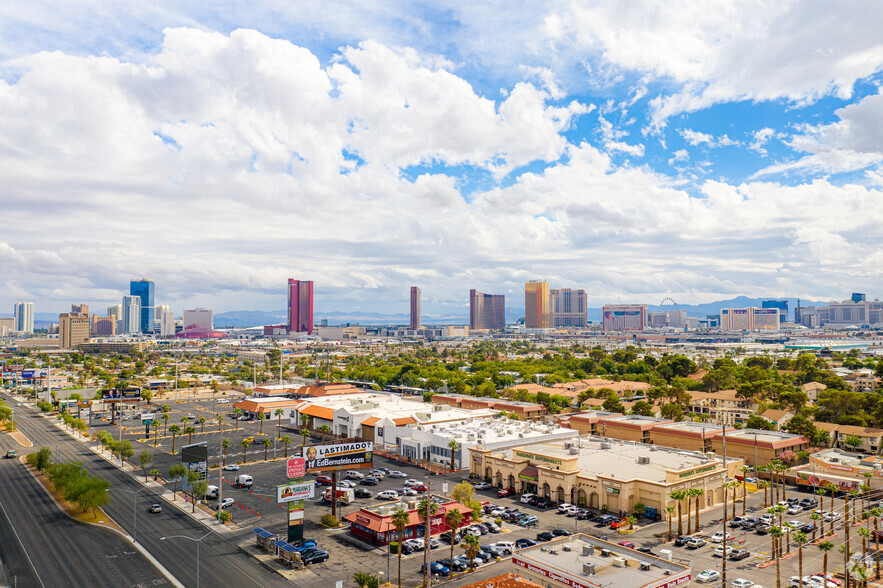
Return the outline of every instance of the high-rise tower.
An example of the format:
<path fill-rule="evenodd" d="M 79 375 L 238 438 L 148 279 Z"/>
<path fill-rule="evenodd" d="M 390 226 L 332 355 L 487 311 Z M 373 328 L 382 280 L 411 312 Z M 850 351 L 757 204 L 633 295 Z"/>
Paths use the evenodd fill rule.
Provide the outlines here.
<path fill-rule="evenodd" d="M 290 332 L 306 332 L 312 335 L 313 325 L 313 282 L 288 279 L 288 318 L 287 327 Z"/>
<path fill-rule="evenodd" d="M 550 328 L 549 313 L 550 303 L 549 296 L 549 287 L 548 282 L 538 281 L 530 281 L 525 284 L 525 327 L 530 328 Z"/>
<path fill-rule="evenodd" d="M 143 279 L 139 280 L 134 280 L 130 282 L 130 295 L 140 297 L 140 321 L 139 319 L 140 332 L 147 333 L 153 331 L 154 309 L 154 283 L 152 280 Z"/>
<path fill-rule="evenodd" d="M 34 303 L 28 302 L 22 302 L 14 304 L 14 331 L 32 333 L 34 330 Z"/>
<path fill-rule="evenodd" d="M 420 329 L 422 325 L 421 322 L 421 289 L 413 285 L 410 289 L 410 329 Z"/>

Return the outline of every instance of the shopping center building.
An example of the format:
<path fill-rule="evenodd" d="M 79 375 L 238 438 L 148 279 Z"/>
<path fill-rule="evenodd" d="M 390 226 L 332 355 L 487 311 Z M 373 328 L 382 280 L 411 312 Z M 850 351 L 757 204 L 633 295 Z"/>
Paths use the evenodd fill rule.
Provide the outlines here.
<path fill-rule="evenodd" d="M 850 491 L 859 490 L 862 485 L 866 485 L 875 490 L 883 487 L 883 456 L 869 456 L 837 449 L 825 449 L 809 456 L 809 463 L 789 469 L 789 479 L 792 474 L 797 484 L 804 486 L 825 487 L 832 484 L 842 491 Z"/>
<path fill-rule="evenodd" d="M 501 450 L 473 448 L 471 452 L 471 472 L 491 481 L 497 487 L 514 488 L 516 492 L 538 494 L 560 502 L 568 502 L 614 512 L 633 512 L 636 504 L 643 503 L 648 516 L 665 518 L 665 506 L 677 506 L 669 496 L 672 491 L 694 488 L 703 490 L 704 509 L 723 502 L 724 473 L 732 479 L 745 463 L 742 459 L 729 457 L 725 465 L 721 456 L 710 453 L 694 452 L 622 440 L 618 441 L 590 436 L 580 436 L 575 438 L 516 446 Z"/>

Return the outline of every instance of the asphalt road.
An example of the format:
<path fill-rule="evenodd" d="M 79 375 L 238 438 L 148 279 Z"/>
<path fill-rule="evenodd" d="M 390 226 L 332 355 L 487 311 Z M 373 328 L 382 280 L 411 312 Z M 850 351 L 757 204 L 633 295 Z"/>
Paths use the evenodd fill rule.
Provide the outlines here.
<path fill-rule="evenodd" d="M 135 533 L 138 541 L 179 581 L 187 586 L 197 586 L 197 567 L 196 546 L 192 540 L 170 538 L 177 535 L 196 539 L 204 536 L 211 530 L 175 508 L 166 506 L 161 514 L 149 514 L 146 509 L 151 503 L 164 503 L 152 489 L 146 489 L 130 476 L 96 455 L 42 418 L 36 416 L 36 411 L 18 409 L 16 418 L 20 428 L 36 445 L 53 447 L 53 458 L 63 462 L 76 460 L 84 463 L 89 472 L 110 481 L 112 498 L 104 510 L 131 535 Z M 248 527 L 237 534 L 210 534 L 201 542 L 199 564 L 200 585 L 209 586 L 278 586 L 289 585 L 281 576 L 263 567 L 240 549 L 237 544 L 243 537 L 253 535 Z M 140 490 L 135 499 L 133 520 L 133 492 Z"/>

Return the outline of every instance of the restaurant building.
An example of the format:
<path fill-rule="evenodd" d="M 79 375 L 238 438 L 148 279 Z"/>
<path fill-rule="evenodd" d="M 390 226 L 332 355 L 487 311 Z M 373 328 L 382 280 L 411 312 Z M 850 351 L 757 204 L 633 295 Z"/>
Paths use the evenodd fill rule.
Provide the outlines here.
<path fill-rule="evenodd" d="M 425 537 L 424 521 L 417 511 L 419 502 L 416 497 L 408 497 L 408 500 L 395 501 L 362 508 L 343 517 L 350 525 L 350 532 L 377 545 L 386 545 L 391 542 L 399 540 L 399 534 L 393 523 L 393 516 L 397 510 L 405 510 L 409 515 L 409 523 L 404 532 L 404 539 Z M 461 527 L 471 524 L 472 509 L 446 497 L 433 494 L 432 498 L 438 508 L 432 519 L 430 534 L 435 535 L 451 529 L 446 520 L 446 513 L 452 510 L 459 510 L 463 516 Z"/>
<path fill-rule="evenodd" d="M 883 456 L 869 456 L 837 449 L 825 449 L 809 456 L 809 463 L 792 468 L 788 471 L 789 477 L 793 475 L 797 484 L 804 486 L 825 487 L 832 484 L 842 491 L 849 491 L 860 490 L 861 485 L 866 485 L 875 490 L 883 488 Z"/>

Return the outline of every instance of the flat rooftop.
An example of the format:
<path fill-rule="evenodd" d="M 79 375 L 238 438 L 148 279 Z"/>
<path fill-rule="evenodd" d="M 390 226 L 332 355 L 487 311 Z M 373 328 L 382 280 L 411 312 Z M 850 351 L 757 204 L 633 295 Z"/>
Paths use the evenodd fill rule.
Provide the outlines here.
<path fill-rule="evenodd" d="M 532 439 L 543 438 L 569 438 L 578 436 L 578 431 L 560 426 L 556 424 L 547 424 L 530 421 L 518 421 L 503 417 L 497 417 L 492 419 L 478 419 L 448 424 L 439 424 L 432 426 L 424 426 L 424 430 L 435 434 L 448 436 L 455 439 L 475 442 L 482 445 L 488 445 L 501 442 L 523 439 L 526 444 Z"/>
<path fill-rule="evenodd" d="M 578 456 L 578 465 L 581 475 L 590 478 L 595 478 L 599 475 L 616 478 L 624 481 L 637 479 L 665 483 L 667 471 L 676 471 L 704 465 L 717 464 L 723 466 L 720 458 L 710 459 L 703 454 L 689 451 L 657 447 L 641 443 L 623 442 L 590 436 L 580 436 L 578 441 L 574 439 L 566 440 L 570 444 L 578 445 L 576 454 L 571 453 L 572 447 L 564 448 L 565 440 L 530 444 L 500 451 L 506 458 L 513 459 L 515 451 L 540 454 L 561 459 L 571 459 Z M 638 457 L 647 457 L 650 463 L 638 464 Z"/>
<path fill-rule="evenodd" d="M 728 430 L 727 433 L 727 439 L 745 439 L 749 440 L 753 443 L 755 440 L 759 443 L 776 443 L 784 441 L 791 441 L 801 436 L 790 433 L 753 429 Z"/>
<path fill-rule="evenodd" d="M 683 421 L 679 422 L 665 423 L 657 425 L 654 429 L 661 429 L 673 431 L 691 432 L 706 435 L 711 435 L 715 433 L 722 433 L 723 429 L 722 425 L 711 423 L 707 423 L 691 421 Z M 727 427 L 728 436 L 731 431 L 736 431 L 732 427 Z"/>
<path fill-rule="evenodd" d="M 688 566 L 637 551 L 587 535 L 580 534 L 561 538 L 539 545 L 517 551 L 513 558 L 513 563 L 530 571 L 529 564 L 577 581 L 575 585 L 588 584 L 618 588 L 641 587 L 664 581 L 668 582 L 690 573 Z M 594 565 L 594 572 L 587 575 L 585 564 Z M 626 566 L 616 565 L 620 557 L 626 560 Z M 602 555 L 602 549 L 607 551 L 610 555 Z"/>

